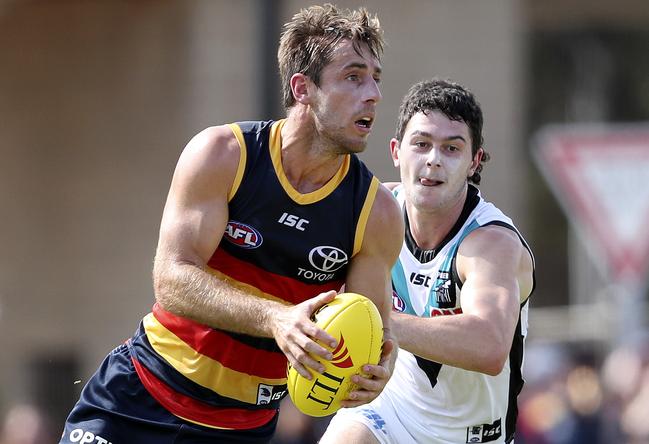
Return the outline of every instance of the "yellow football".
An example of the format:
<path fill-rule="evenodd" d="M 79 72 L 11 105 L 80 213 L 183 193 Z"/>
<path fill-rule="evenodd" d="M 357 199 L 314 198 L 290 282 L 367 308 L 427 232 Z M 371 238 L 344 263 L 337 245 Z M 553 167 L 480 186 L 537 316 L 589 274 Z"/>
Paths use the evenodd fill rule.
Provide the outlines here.
<path fill-rule="evenodd" d="M 295 406 L 302 412 L 310 416 L 319 417 L 334 414 L 340 407 L 340 401 L 347 399 L 348 395 L 355 387 L 350 378 L 355 374 L 362 374 L 361 367 L 367 364 L 377 364 L 380 358 L 383 339 L 383 327 L 380 313 L 372 301 L 361 295 L 354 293 L 339 293 L 333 301 L 320 308 L 314 315 L 316 324 L 336 339 L 339 345 L 332 352 L 334 358 L 330 361 L 318 359 L 325 367 L 325 371 L 321 374 L 313 372 L 313 379 L 309 380 L 303 377 L 289 364 L 288 369 L 288 392 Z"/>

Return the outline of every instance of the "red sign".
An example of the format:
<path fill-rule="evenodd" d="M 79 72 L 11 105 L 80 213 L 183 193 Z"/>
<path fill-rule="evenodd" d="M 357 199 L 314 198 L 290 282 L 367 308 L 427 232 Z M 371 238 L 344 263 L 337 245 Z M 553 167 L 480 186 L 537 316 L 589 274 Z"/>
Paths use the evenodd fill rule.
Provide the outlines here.
<path fill-rule="evenodd" d="M 575 229 L 587 244 L 587 250 L 596 255 L 595 262 L 604 261 L 613 278 L 619 281 L 638 281 L 644 279 L 649 265 L 649 125 L 571 125 L 546 127 L 536 138 L 535 160 Z"/>

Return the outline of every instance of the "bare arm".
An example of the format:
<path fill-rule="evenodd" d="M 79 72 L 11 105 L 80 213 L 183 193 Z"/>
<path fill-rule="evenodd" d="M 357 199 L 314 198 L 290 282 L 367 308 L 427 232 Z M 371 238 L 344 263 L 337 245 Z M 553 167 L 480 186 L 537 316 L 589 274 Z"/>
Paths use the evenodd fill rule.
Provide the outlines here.
<path fill-rule="evenodd" d="M 448 365 L 493 375 L 501 372 L 510 350 L 518 318 L 520 303 L 531 293 L 532 281 L 532 265 L 530 256 L 514 232 L 503 227 L 489 226 L 474 231 L 460 244 L 456 264 L 460 278 L 464 282 L 461 294 L 462 314 L 427 318 L 393 313 L 393 323 L 402 348 L 424 358 Z"/>
<path fill-rule="evenodd" d="M 396 357 L 396 341 L 391 331 L 391 320 L 390 315 L 392 307 L 391 269 L 397 259 L 403 241 L 404 229 L 403 217 L 396 201 L 385 187 L 379 186 L 374 206 L 370 214 L 361 251 L 353 258 L 346 282 L 346 291 L 355 292 L 366 296 L 374 302 L 382 316 L 384 329 L 384 343 L 382 357 L 378 365 L 369 365 L 363 370 L 373 377 L 371 379 L 355 376 L 351 379 L 362 389 L 350 393 L 350 400 L 342 403 L 346 408 L 370 402 L 380 393 L 391 375 Z"/>
<path fill-rule="evenodd" d="M 228 220 L 228 198 L 239 163 L 239 146 L 230 128 L 222 126 L 207 129 L 192 139 L 183 152 L 176 168 L 163 214 L 153 273 L 156 300 L 166 310 L 215 328 L 262 337 L 275 337 L 279 346 L 293 364 L 309 376 L 303 365 L 322 370 L 322 365 L 309 356 L 308 352 L 328 358 L 330 353 L 310 338 L 316 338 L 328 344 L 336 341 L 308 319 L 316 308 L 333 299 L 334 292 L 327 293 L 295 306 L 288 306 L 276 301 L 266 300 L 241 290 L 206 272 L 206 264 L 220 242 Z"/>

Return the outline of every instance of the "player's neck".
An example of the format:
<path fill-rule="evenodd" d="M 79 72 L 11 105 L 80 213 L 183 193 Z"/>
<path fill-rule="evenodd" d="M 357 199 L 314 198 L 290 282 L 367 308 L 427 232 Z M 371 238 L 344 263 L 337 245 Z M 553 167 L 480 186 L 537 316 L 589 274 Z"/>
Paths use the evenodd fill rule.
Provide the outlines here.
<path fill-rule="evenodd" d="M 291 109 L 281 132 L 282 147 L 281 145 L 282 165 L 285 175 L 295 190 L 303 194 L 317 190 L 326 184 L 339 170 L 346 156 L 335 154 L 323 144 L 308 113 L 302 111 L 298 109 Z"/>
<path fill-rule="evenodd" d="M 466 192 L 462 197 L 451 206 L 427 211 L 422 211 L 414 206 L 406 204 L 406 210 L 408 213 L 410 231 L 413 238 L 419 248 L 428 250 L 437 248 L 452 230 L 462 213 L 466 199 Z"/>

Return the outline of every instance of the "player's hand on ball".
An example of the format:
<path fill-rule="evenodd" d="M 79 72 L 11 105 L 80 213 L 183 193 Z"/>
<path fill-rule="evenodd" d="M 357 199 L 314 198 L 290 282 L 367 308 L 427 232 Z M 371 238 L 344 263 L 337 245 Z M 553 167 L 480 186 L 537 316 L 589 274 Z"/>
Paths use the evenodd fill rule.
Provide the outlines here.
<path fill-rule="evenodd" d="M 375 304 L 369 299 L 357 293 L 340 293 L 331 302 L 324 305 L 313 314 L 315 324 L 329 334 L 338 339 L 338 346 L 331 350 L 333 355 L 331 359 L 323 360 L 319 357 L 313 356 L 325 367 L 321 373 L 315 375 L 313 380 L 305 378 L 290 364 L 287 369 L 287 388 L 294 405 L 305 414 L 317 417 L 331 415 L 339 409 L 343 400 L 348 400 L 350 392 L 357 389 L 357 385 L 351 380 L 354 376 L 365 373 L 364 367 L 367 367 L 369 379 L 361 381 L 360 396 L 364 399 L 373 399 L 386 383 L 390 372 L 389 362 L 390 344 L 382 351 L 384 335 L 382 318 Z M 385 351 L 384 358 L 385 362 L 381 364 L 382 352 Z"/>
<path fill-rule="evenodd" d="M 324 370 L 324 366 L 314 358 L 319 357 L 326 360 L 332 359 L 331 351 L 318 344 L 316 341 L 327 344 L 333 349 L 338 345 L 336 339 L 317 326 L 311 319 L 312 314 L 322 306 L 332 301 L 337 293 L 333 291 L 329 291 L 296 305 L 283 307 L 273 314 L 272 325 L 273 335 L 279 347 L 286 356 L 290 363 L 300 375 L 310 380 L 313 378 L 309 368 L 321 374 Z"/>
<path fill-rule="evenodd" d="M 376 398 L 384 388 L 392 374 L 393 366 L 392 354 L 395 347 L 395 342 L 391 339 L 386 339 L 382 347 L 381 359 L 377 365 L 365 364 L 362 369 L 365 375 L 352 375 L 351 380 L 357 387 L 349 393 L 348 399 L 341 401 L 341 406 L 346 408 L 359 406 L 370 402 Z"/>

